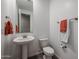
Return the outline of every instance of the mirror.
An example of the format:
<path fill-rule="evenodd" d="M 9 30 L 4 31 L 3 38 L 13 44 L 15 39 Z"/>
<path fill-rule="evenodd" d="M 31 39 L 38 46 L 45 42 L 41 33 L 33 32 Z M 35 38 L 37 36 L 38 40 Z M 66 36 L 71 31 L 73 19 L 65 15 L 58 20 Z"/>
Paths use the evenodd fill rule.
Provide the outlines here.
<path fill-rule="evenodd" d="M 18 22 L 16 26 L 16 33 L 27 33 L 32 32 L 32 27 L 33 13 L 33 1 L 31 0 L 16 0 L 17 8 L 18 14 L 18 18 L 17 22 Z"/>

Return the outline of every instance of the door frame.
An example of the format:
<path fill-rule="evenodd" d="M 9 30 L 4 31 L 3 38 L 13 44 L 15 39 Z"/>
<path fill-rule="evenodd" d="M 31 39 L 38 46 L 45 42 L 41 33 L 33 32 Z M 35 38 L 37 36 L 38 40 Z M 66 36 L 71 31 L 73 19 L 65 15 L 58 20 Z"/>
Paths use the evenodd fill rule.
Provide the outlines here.
<path fill-rule="evenodd" d="M 19 9 L 19 31 L 21 34 L 21 29 L 22 31 L 21 26 L 21 14 L 31 15 L 30 16 L 30 34 L 32 31 L 32 23 L 33 17 L 32 13 L 33 15 L 32 11 L 25 10 L 21 9 Z"/>

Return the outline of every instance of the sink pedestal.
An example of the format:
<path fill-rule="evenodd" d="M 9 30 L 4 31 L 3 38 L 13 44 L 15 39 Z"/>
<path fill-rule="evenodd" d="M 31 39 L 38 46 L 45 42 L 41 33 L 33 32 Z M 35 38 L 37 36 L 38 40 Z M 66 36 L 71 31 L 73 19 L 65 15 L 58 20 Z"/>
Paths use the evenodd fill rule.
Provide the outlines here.
<path fill-rule="evenodd" d="M 22 47 L 22 59 L 27 59 L 28 57 L 28 50 L 27 52 L 28 48 L 27 50 L 28 47 L 29 49 L 28 44 L 34 40 L 34 37 L 32 36 L 27 36 L 27 38 L 19 37 L 16 38 L 12 41 L 18 45 L 21 45 Z"/>
<path fill-rule="evenodd" d="M 27 49 L 27 45 L 22 45 L 22 59 L 27 59 L 28 54 Z"/>

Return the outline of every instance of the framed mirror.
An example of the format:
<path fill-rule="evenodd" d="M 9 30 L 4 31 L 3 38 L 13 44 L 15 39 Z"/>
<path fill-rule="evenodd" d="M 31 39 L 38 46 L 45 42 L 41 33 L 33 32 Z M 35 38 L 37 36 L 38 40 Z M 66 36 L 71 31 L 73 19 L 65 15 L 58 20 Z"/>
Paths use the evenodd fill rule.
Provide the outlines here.
<path fill-rule="evenodd" d="M 32 31 L 32 27 L 33 13 L 33 1 L 31 0 L 16 0 L 17 5 L 18 17 L 18 21 L 17 19 L 18 25 L 16 25 L 16 33 L 31 33 Z"/>

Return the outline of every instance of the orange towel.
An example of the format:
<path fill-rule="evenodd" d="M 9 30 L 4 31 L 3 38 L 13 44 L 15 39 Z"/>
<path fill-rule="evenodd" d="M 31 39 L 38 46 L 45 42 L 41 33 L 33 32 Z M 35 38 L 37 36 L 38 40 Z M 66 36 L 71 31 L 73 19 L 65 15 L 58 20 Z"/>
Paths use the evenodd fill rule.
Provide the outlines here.
<path fill-rule="evenodd" d="M 60 24 L 60 32 L 66 32 L 67 30 L 67 19 L 65 19 L 61 21 Z"/>
<path fill-rule="evenodd" d="M 16 26 L 16 33 L 20 32 L 19 31 L 19 28 L 17 24 Z"/>

